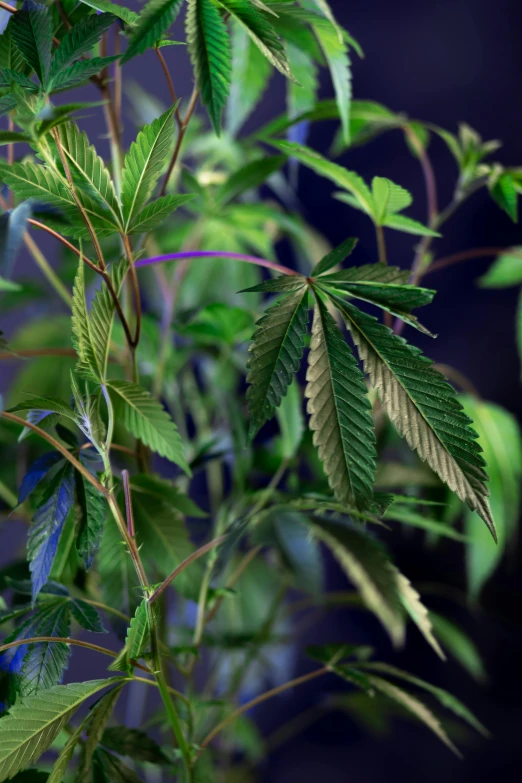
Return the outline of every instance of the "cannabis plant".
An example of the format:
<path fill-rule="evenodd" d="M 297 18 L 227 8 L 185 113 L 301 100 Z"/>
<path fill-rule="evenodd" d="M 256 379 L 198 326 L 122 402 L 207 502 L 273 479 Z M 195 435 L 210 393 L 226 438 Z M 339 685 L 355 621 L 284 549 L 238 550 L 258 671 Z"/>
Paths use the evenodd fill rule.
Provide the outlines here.
<path fill-rule="evenodd" d="M 447 377 L 469 393 L 469 384 L 452 368 L 435 366 L 415 345 L 416 330 L 428 334 L 413 312 L 430 303 L 436 291 L 420 285 L 427 274 L 480 251 L 434 260 L 437 237 L 458 206 L 484 186 L 497 204 L 515 220 L 522 173 L 489 160 L 497 147 L 463 124 L 457 135 L 369 101 L 351 100 L 350 57 L 362 54 L 358 42 L 339 26 L 326 0 L 151 0 L 133 9 L 103 0 L 26 1 L 13 6 L 1 1 L 0 79 L 2 214 L 0 219 L 2 358 L 18 369 L 4 389 L 0 499 L 11 559 L 0 573 L 2 641 L 0 647 L 0 781 L 250 781 L 269 748 L 255 727 L 255 706 L 318 677 L 333 694 L 326 706 L 359 714 L 363 697 L 378 710 L 395 701 L 458 754 L 453 741 L 421 694 L 485 735 L 486 729 L 455 696 L 377 658 L 377 653 L 350 638 L 320 639 L 303 651 L 299 629 L 332 605 L 369 610 L 399 648 L 411 620 L 438 657 L 453 656 L 479 677 L 482 667 L 471 642 L 451 620 L 428 612 L 418 592 L 388 555 L 400 527 L 419 527 L 433 545 L 447 537 L 466 550 L 470 597 L 476 600 L 516 530 L 522 460 L 518 429 L 510 414 L 470 393 L 459 397 Z M 425 225 L 407 214 L 413 198 L 402 186 L 380 175 L 368 182 L 332 159 L 394 129 L 424 173 L 429 210 Z M 349 223 L 351 210 L 362 211 L 375 228 L 376 244 L 361 250 L 352 236 L 334 248 L 300 217 L 296 190 L 303 167 L 333 182 Z M 459 169 L 453 200 L 440 209 L 428 145 L 433 136 L 443 138 Z M 287 109 L 260 128 L 253 115 L 273 76 L 286 85 Z M 503 251 L 483 283 L 497 285 L 522 283 L 522 252 L 514 248 Z M 415 246 L 413 264 L 387 263 L 386 238 L 389 230 L 409 233 Z M 306 145 L 311 124 L 328 119 L 338 128 L 328 157 Z M 325 591 L 325 563 L 339 566 L 352 587 L 334 593 Z M 319 70 L 330 71 L 335 98 L 318 100 Z M 187 51 L 195 77 L 181 82 L 174 74 Z M 141 85 L 124 79 L 129 61 L 148 74 Z M 76 655 L 101 678 L 77 681 Z M 163 78 L 172 98 L 162 107 L 152 87 Z M 126 698 L 132 704 L 133 725 L 127 727 L 121 709 Z M 292 672 L 295 654 L 304 653 L 301 675 Z"/>

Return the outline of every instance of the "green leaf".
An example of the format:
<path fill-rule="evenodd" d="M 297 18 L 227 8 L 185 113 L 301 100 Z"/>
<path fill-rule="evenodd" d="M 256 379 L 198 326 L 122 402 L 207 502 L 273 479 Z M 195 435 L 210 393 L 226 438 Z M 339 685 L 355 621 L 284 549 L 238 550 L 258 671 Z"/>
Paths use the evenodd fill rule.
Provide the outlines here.
<path fill-rule="evenodd" d="M 147 599 L 144 599 L 138 606 L 129 626 L 126 637 L 126 653 L 129 660 L 138 660 L 141 658 L 150 635 L 148 621 L 148 616 Z"/>
<path fill-rule="evenodd" d="M 498 535 L 498 547 L 492 547 L 476 514 L 470 512 L 465 515 L 465 530 L 471 540 L 466 549 L 466 555 L 469 591 L 473 599 L 477 599 L 481 590 L 498 565 L 508 545 L 516 539 L 521 498 L 520 484 L 522 476 L 522 441 L 520 429 L 516 417 L 496 404 L 479 401 L 466 396 L 460 398 L 466 413 L 473 421 L 488 469 L 491 508 Z"/>
<path fill-rule="evenodd" d="M 186 20 L 187 39 L 190 56 L 194 67 L 197 85 L 200 92 L 202 101 L 208 112 L 215 133 L 219 136 L 221 128 L 221 116 L 229 92 L 231 76 L 231 54 L 227 28 L 213 0 L 188 0 L 188 8 Z"/>
<path fill-rule="evenodd" d="M 149 0 L 141 12 L 138 20 L 132 31 L 129 41 L 129 45 L 121 61 L 123 63 L 153 47 L 164 35 L 168 29 L 173 23 L 181 7 L 182 0 Z"/>
<path fill-rule="evenodd" d="M 445 656 L 433 632 L 433 629 L 428 611 L 422 602 L 419 594 L 412 585 L 408 578 L 396 569 L 396 576 L 401 602 L 408 614 L 432 648 L 441 659 L 445 661 Z"/>
<path fill-rule="evenodd" d="M 333 296 L 335 304 L 345 319 L 371 381 L 398 432 L 454 493 L 472 509 L 476 510 L 486 523 L 493 537 L 496 538 L 495 526 L 487 500 L 485 464 L 470 420 L 463 411 L 454 390 L 442 375 L 432 367 L 431 361 L 372 317 Z"/>
<path fill-rule="evenodd" d="M 247 381 L 250 385 L 246 395 L 251 418 L 250 431 L 251 438 L 271 416 L 286 394 L 293 376 L 298 370 L 303 353 L 308 320 L 308 289 L 304 284 L 300 289 L 282 299 L 272 307 L 259 319 L 250 349 L 250 354 L 247 366 Z"/>
<path fill-rule="evenodd" d="M 427 227 L 415 220 L 404 215 L 396 214 L 388 214 L 383 222 L 383 226 L 407 233 L 420 236 L 440 237 L 441 234 Z"/>
<path fill-rule="evenodd" d="M 366 264 L 360 267 L 352 267 L 338 271 L 326 276 L 322 277 L 321 284 L 327 283 L 333 285 L 349 283 L 368 282 L 387 284 L 403 285 L 407 284 L 411 273 L 409 269 L 402 269 L 382 263 Z"/>
<path fill-rule="evenodd" d="M 91 711 L 85 719 L 82 725 L 82 734 L 86 733 L 86 740 L 82 745 L 80 758 L 77 771 L 77 780 L 83 783 L 97 783 L 93 772 L 92 765 L 93 757 L 109 720 L 114 710 L 124 684 L 119 684 L 106 693 L 96 702 Z"/>
<path fill-rule="evenodd" d="M 386 178 L 378 177 L 374 177 L 372 181 L 372 191 L 375 207 L 375 214 L 376 220 L 379 225 L 383 225 L 385 219 L 387 215 L 402 211 L 412 203 L 412 197 L 410 193 L 399 185 Z"/>
<path fill-rule="evenodd" d="M 158 227 L 165 219 L 168 216 L 177 209 L 195 198 L 194 194 L 180 194 L 176 195 L 167 195 L 159 198 L 152 202 L 136 214 L 127 229 L 127 234 L 146 233 Z"/>
<path fill-rule="evenodd" d="M 70 655 L 70 648 L 66 643 L 43 642 L 36 644 L 31 644 L 25 657 L 20 674 L 19 691 L 22 696 L 28 696 L 47 689 L 60 683 Z M 31 624 L 31 635 L 37 636 L 69 638 L 70 633 L 70 607 L 68 601 L 59 601 L 43 610 Z"/>
<path fill-rule="evenodd" d="M 9 22 L 10 32 L 15 43 L 24 59 L 36 74 L 42 85 L 46 87 L 51 66 L 52 26 L 49 10 L 45 5 L 35 3 L 30 0 L 25 0 L 21 9 L 13 15 Z"/>
<path fill-rule="evenodd" d="M 317 518 L 313 518 L 309 523 L 315 536 L 329 548 L 359 592 L 366 607 L 376 615 L 388 632 L 394 644 L 398 646 L 403 643 L 405 632 L 405 618 L 401 603 L 395 571 L 382 546 L 373 538 L 354 527 Z"/>
<path fill-rule="evenodd" d="M 269 63 L 253 42 L 243 26 L 236 22 L 232 21 L 232 72 L 229 98 L 226 109 L 225 126 L 231 136 L 235 136 L 258 103 L 267 87 L 272 73 Z"/>
<path fill-rule="evenodd" d="M 159 765 L 171 764 L 170 761 L 161 748 L 155 741 L 142 731 L 121 726 L 117 726 L 106 729 L 103 734 L 102 743 L 105 747 L 123 756 L 129 757 L 135 761 Z"/>
<path fill-rule="evenodd" d="M 414 696 L 393 684 L 379 677 L 371 675 L 368 678 L 372 686 L 389 698 L 399 704 L 423 723 L 456 755 L 460 757 L 460 753 L 451 741 L 438 720 L 426 706 Z"/>
<path fill-rule="evenodd" d="M 365 508 L 371 503 L 375 468 L 375 439 L 371 409 L 363 376 L 351 351 L 323 302 L 317 298 L 314 316 L 311 345 L 308 363 L 306 395 L 308 399 L 308 410 L 314 443 L 317 449 L 331 488 L 340 503 Z"/>
<path fill-rule="evenodd" d="M 168 111 L 141 130 L 125 158 L 122 176 L 122 190 L 121 197 L 126 229 L 135 221 L 152 194 L 158 180 L 166 163 L 173 137 L 173 118 L 175 107 L 171 107 Z"/>
<path fill-rule="evenodd" d="M 315 265 L 310 274 L 313 277 L 317 277 L 323 275 L 335 266 L 342 264 L 355 248 L 358 242 L 358 238 L 349 238 L 326 255 Z"/>
<path fill-rule="evenodd" d="M 442 644 L 452 656 L 457 661 L 467 670 L 470 675 L 480 682 L 484 682 L 487 678 L 487 676 L 481 656 L 473 640 L 458 626 L 447 618 L 435 613 L 430 612 L 430 618 L 436 635 Z"/>
<path fill-rule="evenodd" d="M 273 27 L 265 13 L 257 8 L 248 0 L 218 0 L 219 5 L 223 7 L 227 12 L 243 26 L 254 43 L 260 51 L 273 66 L 289 79 L 293 78 L 282 42 Z"/>
<path fill-rule="evenodd" d="M 144 496 L 149 495 L 151 499 L 164 502 L 181 515 L 199 518 L 204 518 L 208 516 L 206 512 L 202 511 L 197 504 L 177 487 L 167 480 L 156 475 L 148 473 L 149 474 L 136 474 L 132 476 L 131 483 L 131 487 L 133 494 L 138 493 Z M 144 503 L 148 502 L 144 497 Z"/>
<path fill-rule="evenodd" d="M 313 27 L 322 49 L 329 68 L 334 87 L 341 124 L 343 139 L 347 145 L 350 141 L 350 111 L 352 94 L 351 83 L 351 65 L 347 47 L 343 38 L 339 33 L 339 28 L 331 24 L 315 24 Z"/>
<path fill-rule="evenodd" d="M 38 87 L 29 77 L 22 73 L 20 73 L 8 68 L 2 68 L 0 71 L 0 88 L 4 89 L 5 88 L 11 89 L 15 84 L 22 88 L 27 92 L 38 92 Z M 19 136 L 23 137 L 23 140 L 27 141 L 29 137 L 24 137 L 24 134 L 12 133 L 8 131 L 2 131 L 2 137 L 6 137 L 8 139 L 10 135 L 14 137 L 13 141 Z M 8 143 L 7 141 L 1 143 Z"/>
<path fill-rule="evenodd" d="M 246 191 L 260 187 L 268 178 L 282 167 L 286 160 L 285 156 L 265 156 L 257 160 L 253 161 L 247 164 L 243 167 L 233 172 L 226 182 L 218 190 L 215 197 L 218 204 L 222 207 Z"/>
<path fill-rule="evenodd" d="M 317 66 L 310 54 L 288 41 L 286 45 L 290 68 L 296 80 L 287 82 L 287 104 L 289 117 L 297 117 L 308 111 L 312 111 L 316 103 L 319 86 Z"/>
<path fill-rule="evenodd" d="M 48 87 L 49 91 L 56 92 L 65 90 L 80 84 L 96 74 L 118 59 L 119 55 L 115 56 L 103 57 L 95 57 L 88 59 L 78 61 L 56 73 Z"/>
<path fill-rule="evenodd" d="M 106 633 L 105 629 L 101 621 L 100 616 L 96 608 L 85 601 L 81 599 L 75 599 L 71 601 L 71 614 L 75 621 L 84 629 L 93 633 Z"/>
<path fill-rule="evenodd" d="M 17 101 L 15 97 L 11 95 L 6 95 L 1 97 L 0 98 L 0 116 L 4 116 L 14 109 L 17 105 Z"/>
<path fill-rule="evenodd" d="M 26 768 L 35 761 L 48 749 L 79 706 L 87 699 L 112 683 L 119 681 L 115 678 L 88 682 L 54 686 L 44 692 L 24 698 L 11 709 L 8 715 L 0 719 L 0 781 L 4 781 L 12 777 L 19 771 Z"/>
<path fill-rule="evenodd" d="M 238 293 L 252 292 L 275 293 L 287 293 L 299 290 L 306 284 L 306 278 L 302 275 L 297 274 L 293 275 L 281 275 L 275 278 L 264 281 L 256 285 L 241 291 Z"/>
<path fill-rule="evenodd" d="M 108 385 L 116 417 L 131 434 L 140 439 L 143 443 L 161 456 L 166 458 L 178 465 L 186 472 L 190 472 L 183 453 L 183 445 L 176 426 L 161 404 L 144 389 L 136 384 L 125 381 L 110 381 Z"/>
<path fill-rule="evenodd" d="M 103 531 L 103 527 L 107 511 L 106 501 L 96 488 L 82 476 L 77 474 L 76 478 L 77 504 L 77 515 L 78 533 L 76 543 L 76 548 L 86 570 L 90 568 L 99 545 Z"/>
<path fill-rule="evenodd" d="M 443 522 L 432 519 L 423 514 L 418 513 L 407 508 L 401 508 L 400 505 L 394 503 L 387 510 L 384 519 L 398 522 L 409 526 L 416 527 L 439 536 L 450 538 L 457 541 L 466 542 L 468 539 L 460 533 L 448 525 Z"/>
<path fill-rule="evenodd" d="M 86 133 L 80 131 L 77 125 L 72 122 L 67 122 L 60 125 L 57 131 L 59 135 L 61 147 L 67 161 L 70 172 L 76 186 L 76 194 L 87 209 L 91 204 L 95 205 L 99 217 L 112 223 L 113 230 L 122 230 L 122 218 L 118 201 L 110 175 L 102 159 L 97 153 L 94 146 L 90 145 Z M 84 204 L 84 193 L 88 198 Z M 59 160 L 57 151 L 56 155 Z"/>
<path fill-rule="evenodd" d="M 319 595 L 324 588 L 324 572 L 322 558 L 316 541 L 310 537 L 307 521 L 303 516 L 294 511 L 276 508 L 271 514 L 276 540 L 285 561 L 293 575 L 293 579 L 297 588 L 313 594 Z"/>
<path fill-rule="evenodd" d="M 363 211 L 372 217 L 374 212 L 374 206 L 372 193 L 362 178 L 354 172 L 348 170 L 339 165 L 328 160 L 312 149 L 294 142 L 271 141 L 270 143 L 285 154 L 296 159 L 320 175 L 325 177 L 355 196 Z"/>
<path fill-rule="evenodd" d="M 481 287 L 488 288 L 501 288 L 519 285 L 522 283 L 522 248 L 518 247 L 515 247 L 497 256 L 494 262 L 486 274 L 479 278 L 478 283 Z"/>
<path fill-rule="evenodd" d="M 518 223 L 518 193 L 512 175 L 508 172 L 502 172 L 498 174 L 494 173 L 489 183 L 489 191 L 493 199 L 499 207 L 505 211 L 514 223 Z"/>
<path fill-rule="evenodd" d="M 110 514 L 106 521 L 97 558 L 97 566 L 100 577 L 101 588 L 104 602 L 110 606 L 115 606 L 127 615 L 132 616 L 140 599 L 139 584 L 134 567 L 126 549 L 122 542 L 122 537 L 114 520 Z M 121 621 L 118 626 L 121 631 Z"/>
<path fill-rule="evenodd" d="M 59 75 L 61 71 L 69 66 L 83 55 L 91 50 L 116 19 L 115 15 L 111 13 L 104 13 L 86 16 L 70 28 L 63 37 L 55 53 L 50 72 L 50 82 Z"/>
<path fill-rule="evenodd" d="M 133 11 L 119 4 L 113 3 L 108 0 L 81 0 L 82 3 L 99 11 L 113 14 L 130 26 L 134 26 L 139 21 L 139 15 Z"/>
<path fill-rule="evenodd" d="M 489 737 L 490 735 L 486 728 L 481 724 L 464 704 L 452 694 L 419 678 L 393 666 L 388 664 L 375 662 L 363 664 L 365 670 L 376 671 L 380 673 L 389 675 L 398 679 L 401 679 L 430 693 L 445 707 L 466 722 L 485 737 Z"/>
<path fill-rule="evenodd" d="M 305 430 L 305 422 L 302 407 L 301 389 L 295 377 L 288 389 L 286 396 L 282 399 L 276 413 L 281 434 L 281 457 L 286 460 L 291 460 L 296 456 L 302 441 Z"/>
<path fill-rule="evenodd" d="M 67 403 L 58 398 L 47 396 L 30 395 L 28 399 L 9 409 L 10 412 L 29 410 L 36 410 L 49 412 L 53 412 L 73 420 L 75 419 L 75 412 Z"/>

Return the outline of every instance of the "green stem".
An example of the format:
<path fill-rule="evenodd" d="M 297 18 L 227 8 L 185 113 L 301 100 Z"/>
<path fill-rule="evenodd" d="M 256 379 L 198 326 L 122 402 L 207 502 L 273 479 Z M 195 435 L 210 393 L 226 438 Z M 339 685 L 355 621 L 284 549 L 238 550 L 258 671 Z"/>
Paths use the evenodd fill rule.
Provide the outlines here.
<path fill-rule="evenodd" d="M 15 493 L 11 490 L 0 480 L 0 497 L 9 507 L 14 509 L 18 504 L 18 499 Z"/>

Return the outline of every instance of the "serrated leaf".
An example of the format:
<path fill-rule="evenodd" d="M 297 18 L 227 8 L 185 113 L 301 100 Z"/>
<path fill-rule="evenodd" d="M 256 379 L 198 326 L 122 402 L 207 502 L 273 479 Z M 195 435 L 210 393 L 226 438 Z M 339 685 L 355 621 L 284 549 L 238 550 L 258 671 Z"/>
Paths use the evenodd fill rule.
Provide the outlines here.
<path fill-rule="evenodd" d="M 374 177 L 372 181 L 372 191 L 375 207 L 375 216 L 378 224 L 382 225 L 387 215 L 402 211 L 412 203 L 412 197 L 410 193 L 399 185 L 386 178 L 378 177 Z"/>
<path fill-rule="evenodd" d="M 52 468 L 64 459 L 62 455 L 58 452 L 52 451 L 42 455 L 33 462 L 22 480 L 19 491 L 18 498 L 18 503 L 22 504 L 38 486 Z"/>
<path fill-rule="evenodd" d="M 269 20 L 262 11 L 254 6 L 247 0 L 218 0 L 219 4 L 236 20 L 243 25 L 253 42 L 270 63 L 274 67 L 289 79 L 293 78 L 283 44 Z"/>
<path fill-rule="evenodd" d="M 183 453 L 183 445 L 176 426 L 161 404 L 144 389 L 136 384 L 125 381 L 109 381 L 108 386 L 115 411 L 115 415 L 127 430 L 155 452 L 178 465 L 186 472 L 190 472 Z"/>
<path fill-rule="evenodd" d="M 138 606 L 129 626 L 126 637 L 126 653 L 129 660 L 139 660 L 142 656 L 144 652 L 144 648 L 148 641 L 150 634 L 148 620 L 148 614 L 147 599 L 144 599 Z"/>
<path fill-rule="evenodd" d="M 335 297 L 335 304 L 345 319 L 371 381 L 397 430 L 459 498 L 471 508 L 477 511 L 486 523 L 492 535 L 496 538 L 495 527 L 487 499 L 485 464 L 470 420 L 464 413 L 453 388 L 439 372 L 433 369 L 431 361 L 422 355 L 419 349 L 411 346 L 372 317 Z"/>
<path fill-rule="evenodd" d="M 80 84 L 98 73 L 119 58 L 119 54 L 115 56 L 101 57 L 93 57 L 89 59 L 80 60 L 65 68 L 56 73 L 48 87 L 50 92 L 56 92 L 65 90 Z"/>
<path fill-rule="evenodd" d="M 84 206 L 88 208 L 92 201 L 98 206 L 99 217 L 112 223 L 115 231 L 122 228 L 122 218 L 118 201 L 110 175 L 102 159 L 97 153 L 93 145 L 90 145 L 86 132 L 81 132 L 76 124 L 72 122 L 67 122 L 59 125 L 58 132 L 62 150 L 66 158 L 70 172 L 76 186 L 76 194 Z M 84 193 L 90 199 L 84 203 Z"/>
<path fill-rule="evenodd" d="M 104 732 L 108 722 L 114 710 L 124 684 L 120 684 L 108 692 L 95 704 L 90 713 L 85 720 L 83 725 L 86 735 L 86 739 L 82 747 L 80 759 L 77 772 L 77 780 L 83 783 L 97 783 L 92 766 L 93 758 Z"/>
<path fill-rule="evenodd" d="M 453 658 L 461 664 L 471 676 L 481 683 L 488 679 L 479 650 L 473 640 L 458 626 L 453 622 L 442 616 L 436 613 L 430 612 L 430 619 L 437 637 Z"/>
<path fill-rule="evenodd" d="M 107 728 L 104 732 L 102 739 L 102 744 L 107 748 L 122 756 L 129 757 L 135 761 L 159 765 L 170 764 L 170 761 L 161 748 L 155 741 L 142 731 L 121 726 Z"/>
<path fill-rule="evenodd" d="M 375 467 L 375 439 L 371 409 L 363 376 L 351 351 L 323 302 L 317 298 L 315 308 L 310 351 L 308 362 L 306 395 L 309 401 L 310 427 L 314 434 L 313 439 L 330 485 L 339 503 L 365 508 L 371 501 Z"/>
<path fill-rule="evenodd" d="M 489 184 L 489 191 L 493 199 L 498 206 L 506 212 L 513 222 L 518 223 L 518 195 L 512 175 L 508 172 L 503 172 L 498 175 L 493 176 Z"/>
<path fill-rule="evenodd" d="M 253 161 L 247 164 L 243 167 L 233 172 L 226 182 L 219 188 L 215 196 L 217 203 L 222 207 L 244 192 L 261 186 L 268 178 L 282 167 L 286 159 L 285 156 L 265 156 L 257 160 Z"/>
<path fill-rule="evenodd" d="M 438 720 L 428 708 L 414 696 L 393 684 L 379 677 L 371 675 L 368 678 L 373 687 L 403 707 L 423 723 L 451 750 L 460 758 L 460 753 L 451 741 Z"/>
<path fill-rule="evenodd" d="M 326 255 L 315 265 L 310 274 L 313 277 L 317 277 L 323 275 L 335 266 L 342 264 L 355 248 L 358 242 L 358 238 L 349 238 L 331 251 Z"/>
<path fill-rule="evenodd" d="M 13 15 L 9 22 L 10 32 L 16 45 L 27 64 L 34 70 L 42 85 L 46 88 L 51 65 L 52 27 L 51 18 L 48 8 L 44 5 L 35 3 L 30 0 L 24 0 L 22 7 L 18 12 Z"/>
<path fill-rule="evenodd" d="M 82 599 L 73 599 L 70 604 L 71 614 L 75 621 L 84 629 L 93 633 L 107 633 L 101 620 L 100 615 L 96 608 Z"/>
<path fill-rule="evenodd" d="M 481 724 L 464 704 L 452 694 L 445 690 L 425 681 L 398 668 L 388 664 L 375 662 L 377 663 L 372 663 L 364 664 L 365 669 L 385 674 L 401 679 L 426 691 L 433 695 L 442 705 L 466 722 L 485 737 L 489 737 L 490 735 L 486 728 Z"/>
<path fill-rule="evenodd" d="M 83 476 L 76 474 L 76 490 L 78 506 L 78 513 L 77 517 L 78 531 L 76 543 L 76 548 L 86 570 L 91 567 L 94 557 L 98 549 L 103 531 L 103 527 L 107 511 L 106 500 L 91 483 L 85 480 Z"/>
<path fill-rule="evenodd" d="M 295 275 L 281 275 L 275 278 L 267 280 L 249 288 L 243 290 L 237 293 L 255 292 L 272 293 L 287 293 L 299 290 L 306 284 L 306 278 L 302 275 L 297 274 Z"/>
<path fill-rule="evenodd" d="M 182 5 L 182 0 L 149 0 L 139 15 L 139 18 L 131 33 L 127 50 L 122 58 L 122 64 L 151 48 L 159 41 L 173 23 Z"/>
<path fill-rule="evenodd" d="M 49 578 L 63 528 L 74 500 L 74 480 L 73 469 L 68 462 L 53 478 L 47 487 L 44 497 L 33 518 L 28 537 L 28 553 L 29 567 L 31 574 L 33 602 Z"/>
<path fill-rule="evenodd" d="M 7 780 L 36 760 L 47 750 L 79 706 L 88 698 L 114 682 L 114 679 L 54 686 L 43 693 L 24 698 L 11 709 L 8 715 L 0 719 L 0 781 Z"/>
<path fill-rule="evenodd" d="M 52 62 L 50 73 L 51 83 L 56 76 L 84 54 L 90 51 L 116 19 L 115 15 L 111 13 L 104 13 L 86 16 L 68 30 L 61 40 Z"/>
<path fill-rule="evenodd" d="M 313 27 L 320 44 L 329 68 L 334 88 L 341 124 L 343 139 L 347 145 L 350 141 L 350 113 L 352 93 L 351 84 L 351 63 L 343 36 L 339 34 L 339 28 L 331 24 L 315 24 Z"/>
<path fill-rule="evenodd" d="M 208 112 L 215 133 L 219 136 L 221 128 L 221 117 L 229 92 L 231 77 L 231 54 L 227 28 L 213 0 L 188 0 L 188 8 L 186 20 L 186 32 L 189 51 L 202 101 Z"/>
<path fill-rule="evenodd" d="M 376 263 L 374 264 L 369 264 L 359 267 L 350 267 L 322 277 L 321 284 L 326 283 L 331 284 L 344 283 L 371 282 L 389 284 L 404 285 L 408 283 L 411 273 L 409 269 L 403 269 L 382 263 Z"/>
<path fill-rule="evenodd" d="M 122 189 L 121 198 L 126 230 L 138 217 L 153 191 L 165 165 L 173 137 L 173 118 L 175 107 L 171 108 L 140 131 L 135 142 L 133 142 L 125 158 L 122 176 Z"/>
<path fill-rule="evenodd" d="M 195 198 L 194 194 L 180 194 L 176 195 L 167 195 L 159 198 L 149 204 L 136 215 L 127 229 L 127 234 L 145 233 L 157 228 L 165 219 L 169 215 L 177 209 Z"/>
<path fill-rule="evenodd" d="M 428 611 L 422 602 L 419 594 L 405 575 L 395 569 L 400 598 L 405 609 L 410 617 L 417 626 L 426 640 L 441 659 L 445 660 L 446 658 L 434 634 L 433 629 Z"/>
<path fill-rule="evenodd" d="M 232 72 L 229 98 L 226 109 L 225 126 L 230 135 L 235 136 L 254 109 L 268 85 L 272 72 L 268 61 L 254 44 L 243 26 L 237 22 L 231 21 L 232 41 Z"/>
<path fill-rule="evenodd" d="M 405 632 L 405 619 L 394 569 L 381 545 L 374 539 L 360 530 L 346 525 L 315 518 L 309 522 L 314 535 L 330 549 L 350 580 L 354 583 L 368 609 L 376 615 L 388 632 L 394 644 L 398 646 L 403 643 Z"/>
<path fill-rule="evenodd" d="M 0 68 L 0 88 L 7 88 L 11 89 L 14 85 L 18 85 L 28 92 L 38 92 L 38 86 L 26 75 L 8 68 Z M 6 140 L 1 143 L 10 143 L 10 135 L 13 141 L 21 140 L 30 141 L 30 137 L 18 133 L 6 131 L 2 131 L 1 138 Z"/>
<path fill-rule="evenodd" d="M 14 109 L 17 105 L 17 100 L 11 95 L 5 95 L 0 98 L 0 116 L 4 116 Z"/>
<path fill-rule="evenodd" d="M 398 214 L 389 214 L 384 218 L 383 226 L 414 235 L 420 236 L 441 237 L 440 233 L 429 228 L 417 221 L 404 215 Z"/>
<path fill-rule="evenodd" d="M 125 7 L 118 3 L 113 3 L 108 0 L 81 0 L 82 3 L 100 12 L 111 13 L 119 18 L 128 25 L 132 27 L 139 21 L 139 15 L 133 11 Z"/>
<path fill-rule="evenodd" d="M 373 216 L 374 210 L 373 197 L 370 190 L 362 178 L 354 172 L 348 170 L 339 165 L 328 160 L 310 148 L 293 142 L 271 141 L 271 145 L 299 161 L 320 175 L 326 177 L 353 195 L 357 200 L 361 207 L 368 215 Z"/>
<path fill-rule="evenodd" d="M 46 412 L 52 412 L 73 420 L 75 419 L 75 412 L 67 403 L 60 399 L 55 397 L 47 396 L 30 395 L 27 399 L 8 410 L 12 412 L 28 410 L 38 410 Z"/>
<path fill-rule="evenodd" d="M 45 690 L 60 683 L 70 655 L 70 648 L 66 643 L 43 642 L 30 645 L 20 673 L 19 687 L 21 696 L 28 696 L 41 690 Z M 31 632 L 34 636 L 57 637 L 68 638 L 70 633 L 70 607 L 68 601 L 61 601 L 41 613 L 33 623 Z"/>
<path fill-rule="evenodd" d="M 304 285 L 294 293 L 287 296 L 272 307 L 258 320 L 250 350 L 247 366 L 247 381 L 250 385 L 246 395 L 251 416 L 250 431 L 251 438 L 271 416 L 285 395 L 294 375 L 298 370 L 303 353 L 308 320 L 308 288 Z"/>
<path fill-rule="evenodd" d="M 138 578 L 127 550 L 123 544 L 121 535 L 112 516 L 108 516 L 104 529 L 97 557 L 97 566 L 100 576 L 101 588 L 104 601 L 107 605 L 116 606 L 129 617 L 133 615 L 140 598 Z M 118 621 L 118 631 L 121 631 L 122 622 Z"/>

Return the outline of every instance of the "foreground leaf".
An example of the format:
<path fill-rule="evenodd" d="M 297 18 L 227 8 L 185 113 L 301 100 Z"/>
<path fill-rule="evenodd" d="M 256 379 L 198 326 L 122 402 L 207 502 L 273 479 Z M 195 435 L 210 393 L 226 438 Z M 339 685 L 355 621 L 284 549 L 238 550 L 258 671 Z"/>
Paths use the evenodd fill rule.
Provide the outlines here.
<path fill-rule="evenodd" d="M 286 394 L 293 377 L 299 367 L 303 353 L 308 320 L 308 289 L 304 284 L 297 291 L 282 299 L 265 313 L 257 323 L 252 343 L 250 347 L 250 355 L 247 366 L 247 381 L 250 385 L 247 394 L 248 405 L 251 416 L 250 431 L 251 438 L 271 416 Z"/>
<path fill-rule="evenodd" d="M 9 714 L 0 720 L 0 781 L 7 780 L 36 760 L 47 750 L 79 706 L 87 699 L 112 683 L 119 682 L 117 678 L 56 686 L 43 693 L 24 698 L 10 710 Z"/>
<path fill-rule="evenodd" d="M 127 50 L 121 60 L 122 64 L 151 48 L 158 42 L 173 23 L 182 5 L 182 0 L 150 0 L 139 14 L 139 19 L 132 31 Z"/>
<path fill-rule="evenodd" d="M 459 498 L 479 514 L 486 523 L 492 535 L 496 539 L 495 527 L 487 499 L 485 464 L 470 420 L 463 411 L 454 390 L 442 375 L 432 367 L 431 361 L 372 317 L 334 296 L 335 304 L 345 319 L 371 381 L 397 430 Z"/>
<path fill-rule="evenodd" d="M 445 660 L 446 658 L 434 634 L 432 625 L 428 611 L 422 602 L 419 594 L 415 589 L 407 577 L 396 569 L 396 575 L 401 602 L 410 617 L 417 626 L 426 640 L 441 659 Z"/>
<path fill-rule="evenodd" d="M 349 505 L 354 503 L 362 509 L 371 503 L 375 466 L 375 437 L 366 386 L 363 376 L 351 351 L 323 302 L 317 298 L 314 316 L 306 389 L 310 426 L 314 433 L 314 444 L 317 448 L 331 487 L 339 502 Z"/>
<path fill-rule="evenodd" d="M 64 69 L 80 58 L 84 54 L 90 51 L 116 19 L 116 15 L 109 13 L 104 13 L 86 16 L 68 30 L 61 40 L 58 48 L 55 53 L 50 72 L 51 81 Z"/>
<path fill-rule="evenodd" d="M 21 670 L 19 688 L 22 696 L 28 696 L 41 690 L 45 690 L 60 683 L 70 655 L 70 648 L 66 643 L 43 642 L 30 645 Z M 43 610 L 32 623 L 31 634 L 35 636 L 56 637 L 68 638 L 70 633 L 70 609 L 68 601 L 63 601 Z"/>
<path fill-rule="evenodd" d="M 47 85 L 51 64 L 52 29 L 50 12 L 46 6 L 28 0 L 24 0 L 22 8 L 10 19 L 9 26 L 13 40 L 26 62 L 36 74 L 43 86 Z"/>

